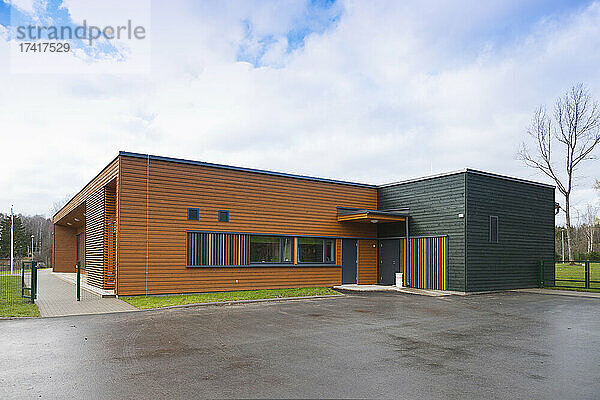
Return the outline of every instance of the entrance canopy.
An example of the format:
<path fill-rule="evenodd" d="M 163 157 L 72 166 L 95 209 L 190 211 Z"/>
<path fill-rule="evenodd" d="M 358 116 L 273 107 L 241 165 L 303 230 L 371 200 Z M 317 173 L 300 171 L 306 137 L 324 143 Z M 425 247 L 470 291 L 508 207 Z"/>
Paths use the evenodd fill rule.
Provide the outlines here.
<path fill-rule="evenodd" d="M 392 210 L 385 211 L 377 210 L 342 207 L 337 207 L 337 218 L 338 222 L 348 222 L 371 223 L 405 222 L 408 216 L 408 209 Z"/>

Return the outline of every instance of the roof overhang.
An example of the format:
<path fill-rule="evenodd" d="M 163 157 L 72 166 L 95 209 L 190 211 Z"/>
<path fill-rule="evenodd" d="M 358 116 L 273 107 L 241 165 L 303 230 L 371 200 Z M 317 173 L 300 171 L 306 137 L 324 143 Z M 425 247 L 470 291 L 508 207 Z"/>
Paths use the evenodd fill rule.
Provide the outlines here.
<path fill-rule="evenodd" d="M 342 207 L 337 207 L 337 218 L 338 222 L 352 222 L 375 223 L 405 222 L 408 216 L 407 210 L 382 211 L 378 210 L 363 209 Z"/>
<path fill-rule="evenodd" d="M 62 217 L 61 219 L 54 222 L 55 224 L 77 229 L 85 225 L 85 219 L 86 203 L 84 202 L 78 206 L 67 214 Z"/>

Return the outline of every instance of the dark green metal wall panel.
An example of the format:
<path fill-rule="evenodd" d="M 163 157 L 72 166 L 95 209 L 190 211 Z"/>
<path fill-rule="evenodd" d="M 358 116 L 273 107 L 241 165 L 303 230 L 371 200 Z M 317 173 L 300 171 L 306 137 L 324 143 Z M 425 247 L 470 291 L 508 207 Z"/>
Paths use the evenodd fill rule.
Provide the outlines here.
<path fill-rule="evenodd" d="M 447 289 L 465 291 L 465 218 L 459 218 L 459 214 L 465 213 L 465 173 L 458 173 L 403 183 L 378 188 L 378 206 L 380 210 L 405 207 L 409 207 L 409 236 L 448 235 L 448 285 Z M 404 230 L 400 224 L 380 224 L 378 228 L 378 237 L 400 236 L 404 235 Z"/>
<path fill-rule="evenodd" d="M 539 278 L 538 263 L 540 259 L 553 260 L 554 254 L 554 188 L 483 175 L 469 171 L 467 175 L 467 198 L 466 265 L 467 275 L 466 279 L 467 291 L 476 291 L 533 287 L 537 287 Z M 490 243 L 490 216 L 498 216 L 498 243 Z"/>

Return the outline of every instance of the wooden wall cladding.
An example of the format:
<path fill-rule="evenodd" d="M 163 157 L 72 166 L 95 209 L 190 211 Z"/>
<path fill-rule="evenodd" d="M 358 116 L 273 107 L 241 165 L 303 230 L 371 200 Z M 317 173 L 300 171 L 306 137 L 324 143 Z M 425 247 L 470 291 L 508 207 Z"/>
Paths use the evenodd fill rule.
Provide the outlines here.
<path fill-rule="evenodd" d="M 53 226 L 53 243 L 52 264 L 54 272 L 76 272 L 77 244 L 76 233 L 75 229 L 68 227 L 55 224 Z"/>
<path fill-rule="evenodd" d="M 103 186 L 86 199 L 86 231 L 85 235 L 86 247 L 86 257 L 85 257 L 87 276 L 87 283 L 98 288 L 103 288 L 104 284 L 104 251 L 105 203 L 105 190 Z"/>
<path fill-rule="evenodd" d="M 102 188 L 118 176 L 119 168 L 119 162 L 118 157 L 108 165 L 94 178 L 78 193 L 60 210 L 56 214 L 53 218 L 53 223 L 57 223 L 64 217 L 80 205 L 85 202 L 88 197 Z"/>
<path fill-rule="evenodd" d="M 377 284 L 377 240 L 357 240 L 357 284 Z"/>
<path fill-rule="evenodd" d="M 242 289 L 335 285 L 341 283 L 341 270 L 340 266 L 308 267 L 191 268 L 186 268 L 186 234 L 187 230 L 343 237 L 377 237 L 375 224 L 342 224 L 337 221 L 336 206 L 376 208 L 377 198 L 376 188 L 347 185 L 157 160 L 120 156 L 117 244 L 117 291 L 118 295 L 153 293 L 177 293 Z M 200 208 L 200 221 L 187 221 L 187 207 Z M 229 210 L 229 222 L 218 222 L 217 210 Z M 341 263 L 341 243 L 337 243 L 337 263 Z"/>

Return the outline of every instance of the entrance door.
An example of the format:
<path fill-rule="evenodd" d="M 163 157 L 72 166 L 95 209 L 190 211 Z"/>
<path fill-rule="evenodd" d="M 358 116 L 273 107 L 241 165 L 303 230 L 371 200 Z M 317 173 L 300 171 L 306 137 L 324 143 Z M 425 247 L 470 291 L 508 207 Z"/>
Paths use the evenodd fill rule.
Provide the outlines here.
<path fill-rule="evenodd" d="M 395 273 L 400 272 L 399 263 L 399 239 L 388 239 L 386 240 L 380 240 L 379 243 L 380 250 L 379 255 L 378 282 L 384 285 L 391 285 L 395 284 Z"/>
<path fill-rule="evenodd" d="M 357 282 L 357 241 L 354 239 L 342 239 L 342 284 L 351 284 Z"/>

